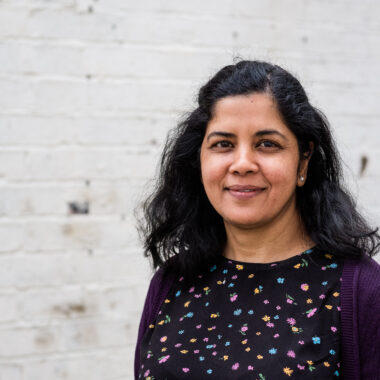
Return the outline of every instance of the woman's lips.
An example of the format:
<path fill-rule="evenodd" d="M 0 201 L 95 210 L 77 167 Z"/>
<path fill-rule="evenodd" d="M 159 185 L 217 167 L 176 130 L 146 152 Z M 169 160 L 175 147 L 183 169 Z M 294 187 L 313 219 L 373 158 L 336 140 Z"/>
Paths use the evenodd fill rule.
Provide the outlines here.
<path fill-rule="evenodd" d="M 226 189 L 230 195 L 238 199 L 244 200 L 253 198 L 257 196 L 265 190 L 265 189 L 260 188 L 250 189 L 244 189 L 238 190 L 226 188 L 228 189 Z"/>

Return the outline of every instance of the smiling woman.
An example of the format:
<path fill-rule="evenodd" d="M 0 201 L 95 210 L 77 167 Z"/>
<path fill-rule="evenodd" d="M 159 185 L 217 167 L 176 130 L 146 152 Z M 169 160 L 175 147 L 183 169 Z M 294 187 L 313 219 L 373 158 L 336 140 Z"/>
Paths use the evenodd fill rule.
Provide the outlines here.
<path fill-rule="evenodd" d="M 221 69 L 199 91 L 198 106 L 169 136 L 161 159 L 161 170 L 156 189 L 143 205 L 145 219 L 140 221 L 140 230 L 144 239 L 145 254 L 152 259 L 154 268 L 159 268 L 151 282 L 140 324 L 135 360 L 135 377 L 140 379 L 189 378 L 253 378 L 257 379 L 312 378 L 334 379 L 343 374 L 345 379 L 377 378 L 380 363 L 379 328 L 380 303 L 377 296 L 380 291 L 380 267 L 371 257 L 378 251 L 380 236 L 359 213 L 349 193 L 342 185 L 340 160 L 325 116 L 311 105 L 299 81 L 279 66 L 257 61 L 242 61 Z"/>
<path fill-rule="evenodd" d="M 265 93 L 255 93 L 253 94 L 227 97 L 218 101 L 215 106 L 213 116 L 208 124 L 200 153 L 202 183 L 209 201 L 223 220 L 227 235 L 227 245 L 223 256 L 238 260 L 267 262 L 283 259 L 295 252 L 301 252 L 305 245 L 310 247 L 314 245 L 309 237 L 307 242 L 303 237 L 305 231 L 297 213 L 295 192 L 296 188 L 304 185 L 311 151 L 300 159 L 297 138 L 284 123 L 271 97 Z M 250 230 L 243 248 L 242 242 L 237 246 L 232 246 L 233 236 L 242 234 L 238 231 L 242 228 Z M 280 247 L 274 250 L 269 242 L 280 241 Z M 256 245 L 256 253 L 252 254 L 253 241 Z M 258 252 L 259 244 L 264 247 L 265 251 Z"/>

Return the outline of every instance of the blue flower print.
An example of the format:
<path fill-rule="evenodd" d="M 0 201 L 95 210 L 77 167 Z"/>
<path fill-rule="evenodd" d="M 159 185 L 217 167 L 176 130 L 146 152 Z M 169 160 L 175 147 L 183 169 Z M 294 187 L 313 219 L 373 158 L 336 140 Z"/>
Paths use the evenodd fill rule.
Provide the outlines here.
<path fill-rule="evenodd" d="M 280 277 L 278 279 L 277 277 L 277 281 L 279 284 L 283 284 L 284 282 L 284 278 Z"/>
<path fill-rule="evenodd" d="M 242 312 L 242 310 L 240 309 L 236 309 L 233 314 L 236 316 L 239 316 Z"/>
<path fill-rule="evenodd" d="M 271 348 L 268 352 L 273 355 L 274 354 L 278 353 L 277 352 L 277 349 L 275 348 Z"/>
<path fill-rule="evenodd" d="M 314 344 L 320 344 L 321 342 L 320 337 L 312 337 L 312 340 Z"/>

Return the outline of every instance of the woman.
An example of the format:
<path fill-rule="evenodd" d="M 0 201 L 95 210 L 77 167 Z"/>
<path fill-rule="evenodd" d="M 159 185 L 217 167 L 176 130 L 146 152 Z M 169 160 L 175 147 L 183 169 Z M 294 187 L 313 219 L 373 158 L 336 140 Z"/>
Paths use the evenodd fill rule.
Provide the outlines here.
<path fill-rule="evenodd" d="M 150 256 L 157 271 L 151 282 L 141 320 L 135 358 L 135 377 L 141 379 L 209 378 L 246 379 L 317 378 L 373 379 L 380 379 L 380 337 L 379 316 L 380 266 L 371 258 L 378 250 L 380 237 L 376 230 L 371 229 L 356 209 L 354 202 L 343 185 L 339 158 L 325 116 L 311 105 L 299 81 L 282 68 L 265 62 L 243 61 L 223 68 L 200 89 L 197 108 L 183 121 L 168 140 L 163 153 L 157 188 L 144 205 L 145 221 L 142 225 L 146 255 Z"/>

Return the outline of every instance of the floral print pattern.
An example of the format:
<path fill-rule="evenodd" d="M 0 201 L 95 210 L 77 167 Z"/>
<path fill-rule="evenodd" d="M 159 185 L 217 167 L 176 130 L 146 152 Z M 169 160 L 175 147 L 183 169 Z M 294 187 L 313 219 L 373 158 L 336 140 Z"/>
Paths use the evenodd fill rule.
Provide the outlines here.
<path fill-rule="evenodd" d="M 267 264 L 238 262 L 223 257 L 205 273 L 200 274 L 192 286 L 186 286 L 182 278 L 177 279 L 162 306 L 155 323 L 150 325 L 142 341 L 141 352 L 142 362 L 138 379 L 154 380 L 163 379 L 221 379 L 305 379 L 312 378 L 335 379 L 339 377 L 340 356 L 340 286 L 344 259 L 314 248 L 285 260 Z"/>

